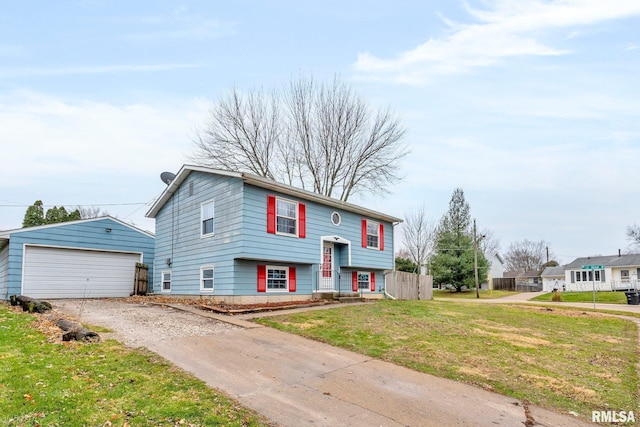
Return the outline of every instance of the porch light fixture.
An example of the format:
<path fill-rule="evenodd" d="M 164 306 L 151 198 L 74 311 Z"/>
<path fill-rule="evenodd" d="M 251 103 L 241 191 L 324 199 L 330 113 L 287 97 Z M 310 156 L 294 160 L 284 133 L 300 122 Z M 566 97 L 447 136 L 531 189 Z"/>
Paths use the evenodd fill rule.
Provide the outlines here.
<path fill-rule="evenodd" d="M 109 233 L 113 230 L 111 228 L 107 228 L 104 230 L 108 233 Z"/>

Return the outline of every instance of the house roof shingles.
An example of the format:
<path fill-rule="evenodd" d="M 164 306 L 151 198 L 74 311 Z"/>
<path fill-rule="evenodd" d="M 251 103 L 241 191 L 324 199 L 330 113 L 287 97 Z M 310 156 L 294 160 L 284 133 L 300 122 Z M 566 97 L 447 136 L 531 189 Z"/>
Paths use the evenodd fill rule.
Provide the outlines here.
<path fill-rule="evenodd" d="M 578 258 L 566 266 L 566 269 L 574 269 L 572 270 L 580 269 L 585 265 L 603 265 L 608 268 L 615 267 L 636 267 L 640 266 L 640 254 L 628 254 L 626 255 L 620 255 L 598 256 L 586 257 Z"/>

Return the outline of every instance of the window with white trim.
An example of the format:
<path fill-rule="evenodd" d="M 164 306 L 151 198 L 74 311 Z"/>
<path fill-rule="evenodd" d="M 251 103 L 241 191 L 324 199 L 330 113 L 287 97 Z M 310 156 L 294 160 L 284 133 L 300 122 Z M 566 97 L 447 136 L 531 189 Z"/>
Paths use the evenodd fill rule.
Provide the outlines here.
<path fill-rule="evenodd" d="M 370 272 L 365 272 L 359 271 L 357 274 L 357 278 L 358 290 L 370 290 L 370 286 L 371 282 Z"/>
<path fill-rule="evenodd" d="M 620 273 L 621 277 L 621 281 L 624 282 L 629 282 L 630 279 L 629 270 L 621 270 Z"/>
<path fill-rule="evenodd" d="M 202 203 L 201 208 L 201 237 L 213 236 L 214 232 L 214 202 L 215 201 L 212 200 Z"/>
<path fill-rule="evenodd" d="M 333 224 L 333 225 L 337 226 L 340 225 L 341 221 L 341 217 L 339 213 L 337 212 L 333 212 L 331 215 L 331 220 Z"/>
<path fill-rule="evenodd" d="M 367 237 L 366 235 L 367 243 L 367 247 L 372 248 L 379 249 L 379 233 L 380 227 L 379 223 L 372 221 L 367 220 L 366 229 Z"/>
<path fill-rule="evenodd" d="M 214 266 L 203 266 L 200 270 L 200 290 L 204 292 L 212 292 L 214 288 Z"/>
<path fill-rule="evenodd" d="M 283 199 L 278 197 L 276 200 L 276 232 L 278 233 L 296 236 L 298 235 L 297 229 L 298 223 L 298 203 Z"/>
<path fill-rule="evenodd" d="M 171 290 L 171 272 L 170 270 L 168 271 L 162 271 L 161 274 L 162 278 L 161 283 L 162 289 L 161 287 L 161 292 L 170 292 Z"/>
<path fill-rule="evenodd" d="M 284 291 L 288 290 L 289 269 L 288 267 L 272 266 L 267 266 L 266 285 L 267 291 Z"/>

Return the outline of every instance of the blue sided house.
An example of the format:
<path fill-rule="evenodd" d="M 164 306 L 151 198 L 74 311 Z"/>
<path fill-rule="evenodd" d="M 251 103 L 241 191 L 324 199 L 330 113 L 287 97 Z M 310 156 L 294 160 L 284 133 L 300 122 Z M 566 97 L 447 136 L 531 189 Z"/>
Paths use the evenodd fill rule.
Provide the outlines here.
<path fill-rule="evenodd" d="M 305 300 L 321 294 L 357 293 L 370 298 L 383 298 L 385 285 L 385 272 L 394 268 L 394 228 L 401 220 L 385 214 L 317 194 L 251 174 L 223 171 L 204 167 L 184 165 L 173 178 L 146 215 L 156 220 L 156 235 L 154 292 L 159 294 L 205 296 L 222 301 L 242 303 Z"/>
<path fill-rule="evenodd" d="M 64 298 L 128 297 L 133 291 L 137 263 L 149 264 L 149 281 L 151 281 L 155 241 L 153 234 L 136 228 L 117 219 L 109 216 L 5 231 L 0 231 L 0 299 L 8 299 L 10 295 L 23 295 L 41 299 Z"/>

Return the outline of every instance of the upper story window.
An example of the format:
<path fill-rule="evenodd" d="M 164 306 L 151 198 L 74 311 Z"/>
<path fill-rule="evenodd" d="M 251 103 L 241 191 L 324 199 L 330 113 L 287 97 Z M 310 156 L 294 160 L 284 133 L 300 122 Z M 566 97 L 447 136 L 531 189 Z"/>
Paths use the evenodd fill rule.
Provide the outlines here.
<path fill-rule="evenodd" d="M 297 236 L 297 226 L 298 220 L 297 203 L 278 198 L 276 206 L 276 229 L 277 233 L 289 234 Z"/>
<path fill-rule="evenodd" d="M 339 213 L 337 212 L 333 212 L 331 216 L 331 220 L 333 224 L 337 226 L 340 225 L 341 221 L 341 217 Z"/>
<path fill-rule="evenodd" d="M 379 223 L 371 221 L 367 221 L 367 226 L 366 230 L 367 238 L 367 247 L 372 248 L 379 248 Z"/>
<path fill-rule="evenodd" d="M 202 203 L 201 208 L 201 235 L 202 237 L 214 235 L 214 201 L 210 199 L 210 201 Z"/>
<path fill-rule="evenodd" d="M 382 251 L 384 250 L 384 228 L 383 224 L 378 222 L 365 219 L 362 219 L 362 246 L 365 248 L 376 249 Z"/>
<path fill-rule="evenodd" d="M 267 196 L 267 231 L 268 233 L 292 236 L 302 238 L 306 238 L 306 204 L 270 195 Z"/>

